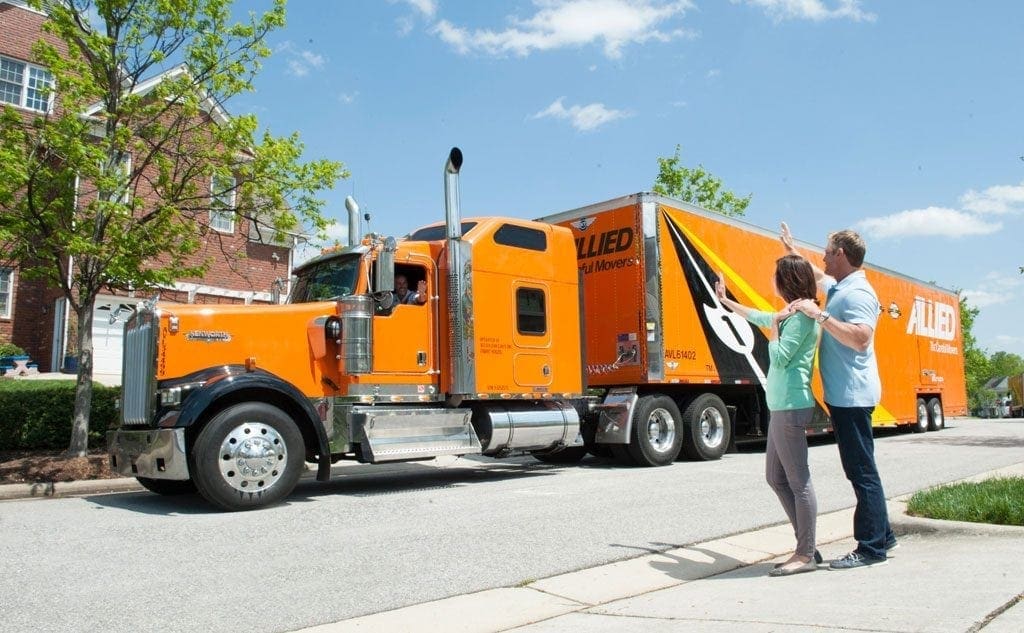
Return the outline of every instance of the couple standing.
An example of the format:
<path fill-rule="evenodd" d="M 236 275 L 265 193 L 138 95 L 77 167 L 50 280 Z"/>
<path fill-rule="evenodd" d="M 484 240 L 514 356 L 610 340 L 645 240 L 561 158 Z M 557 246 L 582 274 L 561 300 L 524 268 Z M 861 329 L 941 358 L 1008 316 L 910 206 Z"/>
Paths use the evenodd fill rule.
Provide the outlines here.
<path fill-rule="evenodd" d="M 875 462 L 871 416 L 882 390 L 872 343 L 879 312 L 879 300 L 861 268 L 866 250 L 864 240 L 853 231 L 845 230 L 830 234 L 825 251 L 823 271 L 798 254 L 788 228 L 783 222 L 780 238 L 789 254 L 777 260 L 774 281 L 776 291 L 788 304 L 777 313 L 757 311 L 727 298 L 721 279 L 715 289 L 722 303 L 752 323 L 771 330 L 766 395 L 770 416 L 766 453 L 766 479 L 779 498 L 796 534 L 797 546 L 793 555 L 770 572 L 773 577 L 814 571 L 822 560 L 815 546 L 817 504 L 810 478 L 805 430 L 813 415 L 815 404 L 810 385 L 815 351 L 821 333 L 819 364 L 827 404 L 844 472 L 853 487 L 857 501 L 854 517 L 854 536 L 859 545 L 851 553 L 830 563 L 831 569 L 852 569 L 885 563 L 896 542 L 888 521 L 885 496 Z M 818 308 L 817 285 L 826 290 L 826 308 Z"/>

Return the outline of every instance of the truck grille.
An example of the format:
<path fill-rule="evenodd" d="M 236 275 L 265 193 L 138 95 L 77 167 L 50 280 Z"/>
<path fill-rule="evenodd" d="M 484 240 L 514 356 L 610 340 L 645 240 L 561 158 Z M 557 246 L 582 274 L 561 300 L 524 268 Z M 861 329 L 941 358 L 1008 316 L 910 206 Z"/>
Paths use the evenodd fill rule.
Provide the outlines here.
<path fill-rule="evenodd" d="M 157 338 L 159 319 L 151 308 L 140 304 L 134 315 L 130 317 L 125 326 L 122 372 L 121 426 L 134 426 L 149 425 L 155 413 L 156 392 L 155 375 L 155 363 Z"/>

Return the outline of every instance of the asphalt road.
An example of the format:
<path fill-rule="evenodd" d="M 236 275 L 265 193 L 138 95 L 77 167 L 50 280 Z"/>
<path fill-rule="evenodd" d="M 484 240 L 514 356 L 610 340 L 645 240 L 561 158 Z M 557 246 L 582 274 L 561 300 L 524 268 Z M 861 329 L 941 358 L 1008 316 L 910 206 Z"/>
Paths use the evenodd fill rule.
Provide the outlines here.
<path fill-rule="evenodd" d="M 286 504 L 257 512 L 219 514 L 195 496 L 167 498 L 147 493 L 124 493 L 75 498 L 18 500 L 0 503 L 0 631 L 286 631 L 488 588 L 515 585 L 556 574 L 783 522 L 786 518 L 763 478 L 762 447 L 730 454 L 715 463 L 680 462 L 661 469 L 620 468 L 589 457 L 577 466 L 545 466 L 528 457 L 504 460 L 446 458 L 430 462 L 383 466 L 351 465 L 335 468 L 335 481 L 302 483 Z M 948 419 L 947 430 L 919 435 L 887 433 L 878 437 L 875 448 L 887 495 L 892 497 L 1024 460 L 1024 420 Z M 809 455 L 821 513 L 854 505 L 853 493 L 842 475 L 834 443 L 815 442 Z"/>

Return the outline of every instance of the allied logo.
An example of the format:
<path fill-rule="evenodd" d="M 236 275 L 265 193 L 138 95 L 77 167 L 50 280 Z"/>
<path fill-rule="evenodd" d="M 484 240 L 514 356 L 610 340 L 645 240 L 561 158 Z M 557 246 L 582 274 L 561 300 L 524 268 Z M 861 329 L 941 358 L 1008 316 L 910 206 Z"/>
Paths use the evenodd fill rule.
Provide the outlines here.
<path fill-rule="evenodd" d="M 596 218 L 594 215 L 589 217 L 585 217 L 571 223 L 571 226 L 575 228 L 580 231 L 585 231 L 595 222 Z"/>
<path fill-rule="evenodd" d="M 948 341 L 953 340 L 956 334 L 957 308 L 949 304 L 930 300 L 917 296 L 914 302 L 907 326 L 906 333 Z"/>

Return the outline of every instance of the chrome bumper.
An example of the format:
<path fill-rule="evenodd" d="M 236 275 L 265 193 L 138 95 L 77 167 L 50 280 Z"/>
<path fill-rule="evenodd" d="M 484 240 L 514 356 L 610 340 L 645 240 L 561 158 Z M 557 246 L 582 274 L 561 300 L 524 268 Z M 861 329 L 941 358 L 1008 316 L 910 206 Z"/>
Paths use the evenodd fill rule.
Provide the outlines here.
<path fill-rule="evenodd" d="M 139 430 L 118 429 L 107 433 L 108 453 L 110 457 L 111 469 L 120 474 L 132 477 L 143 477 L 157 479 L 186 480 L 190 478 L 187 463 L 184 429 Z"/>

